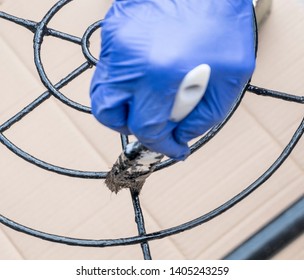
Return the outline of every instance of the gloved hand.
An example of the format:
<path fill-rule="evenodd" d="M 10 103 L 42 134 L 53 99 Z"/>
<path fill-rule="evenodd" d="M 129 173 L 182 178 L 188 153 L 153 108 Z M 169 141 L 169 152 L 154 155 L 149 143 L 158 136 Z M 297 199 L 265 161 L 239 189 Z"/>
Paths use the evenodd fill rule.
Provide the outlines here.
<path fill-rule="evenodd" d="M 102 23 L 102 42 L 100 58 L 91 83 L 91 95 L 92 113 L 101 123 L 123 134 L 134 134 L 140 142 L 153 151 L 162 153 L 176 160 L 184 160 L 189 154 L 188 141 L 203 134 L 213 126 L 222 121 L 252 75 L 255 65 L 255 43 L 254 20 L 252 0 L 144 0 L 115 0 Z M 202 100 L 188 116 L 178 123 L 169 120 L 176 92 L 184 76 L 198 64 L 208 64 L 211 68 L 211 75 L 206 92 Z"/>

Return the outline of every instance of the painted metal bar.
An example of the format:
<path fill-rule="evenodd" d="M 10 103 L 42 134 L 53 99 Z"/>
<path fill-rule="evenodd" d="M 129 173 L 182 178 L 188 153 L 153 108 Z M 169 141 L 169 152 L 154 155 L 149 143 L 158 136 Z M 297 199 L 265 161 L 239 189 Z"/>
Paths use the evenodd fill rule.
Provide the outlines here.
<path fill-rule="evenodd" d="M 100 172 L 75 170 L 62 167 L 51 164 L 36 158 L 33 156 L 24 151 L 15 145 L 10 141 L 1 133 L 0 134 L 0 142 L 6 146 L 7 148 L 20 157 L 25 160 L 39 167 L 48 171 L 72 177 L 82 178 L 89 179 L 102 179 L 106 178 L 107 172 Z"/>
<path fill-rule="evenodd" d="M 29 113 L 31 112 L 49 98 L 51 95 L 49 91 L 46 91 L 36 99 L 24 108 L 14 116 L 8 120 L 0 126 L 0 132 L 2 133 L 6 130 L 8 129 L 14 124 L 19 121 Z M 68 75 L 56 84 L 55 87 L 58 89 L 60 89 L 76 78 L 90 67 L 89 63 L 86 62 L 80 66 L 73 71 Z"/>
<path fill-rule="evenodd" d="M 300 103 L 300 104 L 304 104 L 304 96 L 298 96 L 277 91 L 267 89 L 263 88 L 253 85 L 249 85 L 247 90 L 258 95 L 271 97 L 284 100 L 286 101 Z"/>
<path fill-rule="evenodd" d="M 302 196 L 288 208 L 262 228 L 252 236 L 246 240 L 239 246 L 223 258 L 226 260 L 268 260 L 302 234 L 304 233 L 304 196 Z"/>
<path fill-rule="evenodd" d="M 25 107 L 15 115 L 8 120 L 0 126 L 0 133 L 2 133 L 9 129 L 11 126 L 20 121 L 20 120 L 31 112 L 45 101 L 51 96 L 49 93 L 50 92 L 45 92 L 28 105 Z"/>
<path fill-rule="evenodd" d="M 139 236 L 143 236 L 146 234 L 144 218 L 143 212 L 140 205 L 139 194 L 138 192 L 131 190 L 130 191 L 131 197 L 135 215 L 135 221 L 137 225 Z M 140 243 L 143 254 L 144 259 L 147 260 L 151 260 L 152 258 L 148 242 L 145 241 Z M 124 150 L 126 146 L 129 142 L 128 136 L 126 135 L 120 134 L 121 140 L 122 150 Z"/>
<path fill-rule="evenodd" d="M 7 20 L 24 27 L 31 31 L 31 32 L 35 33 L 37 28 L 38 22 L 33 21 L 17 17 L 7 13 L 0 11 L 0 18 L 6 19 Z M 51 36 L 59 38 L 68 41 L 81 45 L 82 41 L 82 38 L 56 30 L 54 29 L 48 28 L 44 31 L 46 36 Z"/>
<path fill-rule="evenodd" d="M 146 234 L 144 218 L 142 210 L 140 205 L 139 194 L 138 192 L 131 191 L 130 190 L 135 214 L 135 221 L 137 225 L 139 236 L 142 236 Z M 142 250 L 143 254 L 145 260 L 151 260 L 152 258 L 148 242 L 142 242 L 141 245 Z"/>
<path fill-rule="evenodd" d="M 0 18 L 6 19 L 7 20 L 24 27 L 28 29 L 29 30 L 34 33 L 36 30 L 37 24 L 38 23 L 33 21 L 21 18 L 11 15 L 2 11 L 0 11 Z"/>
<path fill-rule="evenodd" d="M 160 231 L 139 236 L 125 238 L 96 240 L 80 239 L 56 235 L 43 232 L 30 228 L 15 222 L 1 215 L 0 216 L 0 222 L 13 229 L 35 237 L 54 242 L 77 246 L 92 247 L 99 247 L 116 246 L 129 245 L 141 243 L 156 239 L 160 239 L 189 230 L 205 223 L 213 219 L 222 214 L 236 205 L 265 183 L 285 161 L 289 156 L 303 135 L 304 131 L 304 118 L 288 144 L 274 163 L 254 182 L 241 192 L 220 206 L 209 212 L 195 219 L 180 225 Z"/>
<path fill-rule="evenodd" d="M 97 60 L 90 54 L 89 45 L 89 39 L 92 34 L 99 26 L 99 22 L 95 23 L 88 28 L 82 39 L 75 36 L 46 27 L 54 15 L 64 6 L 73 0 L 60 0 L 53 6 L 39 23 L 32 21 L 16 17 L 0 11 L 0 18 L 8 20 L 24 27 L 35 33 L 34 42 L 34 58 L 36 66 L 42 82 L 49 89 L 13 117 L 0 126 L 0 142 L 20 157 L 35 165 L 50 171 L 60 174 L 74 177 L 96 179 L 104 179 L 108 172 L 97 172 L 73 170 L 53 165 L 36 158 L 22 150 L 7 139 L 3 134 L 10 127 L 36 108 L 53 95 L 67 105 L 75 109 L 87 113 L 91 113 L 90 108 L 77 103 L 71 100 L 58 91 L 62 87 L 86 70 L 96 64 Z M 36 230 L 17 223 L 5 217 L 0 215 L 0 222 L 9 227 L 21 232 L 46 240 L 70 245 L 96 247 L 116 246 L 136 244 L 140 244 L 145 259 L 151 259 L 151 255 L 148 241 L 162 238 L 177 234 L 203 224 L 215 218 L 231 208 L 244 199 L 258 188 L 272 176 L 288 157 L 304 133 L 304 118 L 288 144 L 276 160 L 259 178 L 240 193 L 225 203 L 213 210 L 195 219 L 174 227 L 157 232 L 146 234 L 143 212 L 141 207 L 138 193 L 130 191 L 135 214 L 135 220 L 139 235 L 133 237 L 114 239 L 95 240 L 74 238 L 55 235 Z M 40 51 L 44 36 L 52 36 L 78 44 L 82 46 L 82 51 L 87 59 L 85 63 L 71 73 L 65 78 L 55 85 L 52 84 L 45 73 L 40 56 Z M 240 104 L 246 90 L 247 90 L 259 95 L 277 98 L 287 101 L 304 104 L 304 96 L 297 96 L 285 93 L 270 90 L 251 85 L 247 85 L 243 90 L 237 101 L 223 122 L 212 129 L 203 137 L 191 147 L 191 153 L 195 152 L 214 137 L 227 122 Z M 156 169 L 157 170 L 170 166 L 176 161 L 168 160 L 159 164 Z M 128 142 L 128 136 L 121 135 L 122 149 Z M 258 42 L 257 29 L 256 29 L 256 50 Z"/>

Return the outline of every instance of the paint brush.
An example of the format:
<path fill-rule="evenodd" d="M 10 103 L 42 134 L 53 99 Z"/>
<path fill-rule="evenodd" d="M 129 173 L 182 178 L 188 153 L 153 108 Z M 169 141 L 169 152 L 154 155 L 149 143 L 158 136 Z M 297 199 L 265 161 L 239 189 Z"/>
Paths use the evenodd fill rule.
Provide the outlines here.
<path fill-rule="evenodd" d="M 118 193 L 121 189 L 128 188 L 139 193 L 146 179 L 154 170 L 156 166 L 162 159 L 165 155 L 151 151 L 138 141 L 135 141 L 127 145 L 107 175 L 105 182 L 106 186 L 113 192 Z M 177 92 L 171 113 L 170 118 L 171 121 L 178 122 L 185 118 L 196 106 L 200 101 L 202 99 L 208 84 L 211 70 L 209 65 L 205 64 L 201 64 L 188 72 L 182 81 Z"/>

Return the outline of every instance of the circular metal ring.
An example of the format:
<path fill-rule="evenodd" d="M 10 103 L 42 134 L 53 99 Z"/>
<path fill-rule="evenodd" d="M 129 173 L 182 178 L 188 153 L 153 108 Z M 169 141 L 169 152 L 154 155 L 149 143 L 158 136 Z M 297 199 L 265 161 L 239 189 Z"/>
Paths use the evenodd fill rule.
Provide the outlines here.
<path fill-rule="evenodd" d="M 304 128 L 304 119 L 290 141 L 276 161 L 253 183 L 240 193 L 225 203 L 210 212 L 183 224 L 154 233 L 140 235 L 133 237 L 104 240 L 97 240 L 81 239 L 59 236 L 43 232 L 23 226 L 3 216 L 0 216 L 0 222 L 14 229 L 33 236 L 47 240 L 71 245 L 101 247 L 137 244 L 151 240 L 163 238 L 172 235 L 191 229 L 204 223 L 216 217 L 229 209 L 245 198 L 259 187 L 277 170 L 290 154 L 303 134 Z M 82 105 L 71 100 L 62 94 L 49 80 L 44 70 L 41 60 L 40 51 L 44 36 L 46 35 L 47 25 L 55 14 L 64 6 L 73 0 L 61 0 L 47 13 L 40 23 L 37 24 L 34 40 L 34 58 L 37 69 L 43 83 L 51 93 L 53 95 L 64 103 L 73 108 L 83 112 L 90 113 L 90 108 Z M 0 132 L 0 141 L 11 150 L 19 156 L 28 161 L 42 168 L 65 175 L 83 178 L 105 178 L 107 172 L 90 172 L 73 170 L 55 166 L 37 159 L 23 151 L 12 143 Z M 69 75 L 74 77 L 81 73 L 97 63 L 97 59 L 92 55 L 89 49 L 89 40 L 91 36 L 100 26 L 100 21 L 98 21 L 87 28 L 82 38 L 81 42 L 83 53 L 88 61 Z M 223 122 L 213 128 L 203 137 L 191 146 L 191 153 L 195 152 L 215 136 L 231 117 L 239 105 L 248 86 L 248 84 L 244 88 L 238 99 Z M 160 170 L 175 163 L 172 159 L 159 163 L 155 170 Z"/>
<path fill-rule="evenodd" d="M 85 57 L 92 65 L 96 65 L 98 61 L 91 53 L 89 49 L 90 44 L 89 40 L 92 35 L 97 29 L 101 27 L 101 24 L 102 20 L 99 20 L 88 27 L 84 34 L 82 38 L 82 50 Z"/>
<path fill-rule="evenodd" d="M 49 79 L 44 69 L 41 58 L 41 47 L 43 39 L 46 34 L 45 30 L 47 29 L 47 25 L 53 17 L 61 8 L 73 0 L 63 0 L 65 1 L 60 1 L 52 7 L 37 26 L 36 31 L 34 37 L 34 59 L 37 70 L 42 82 L 46 88 L 50 91 L 50 93 L 65 104 L 79 111 L 86 113 L 91 113 L 91 108 L 87 106 L 78 103 L 68 98 L 64 95 L 58 90 L 56 88 L 53 84 Z M 88 61 L 86 64 L 86 69 L 93 67 Z"/>
<path fill-rule="evenodd" d="M 40 56 L 41 47 L 47 26 L 47 25 L 56 13 L 67 4 L 74 0 L 61 0 L 51 8 L 44 17 L 39 24 L 35 33 L 34 42 L 34 58 L 37 70 L 40 76 L 41 80 L 48 90 L 57 98 L 67 105 L 82 112 L 91 113 L 91 109 L 73 101 L 65 96 L 51 83 L 46 74 L 41 61 L 41 54 Z M 213 138 L 217 134 L 230 118 L 233 114 L 239 105 L 242 98 L 249 84 L 247 83 L 239 97 L 226 117 L 220 124 L 214 127 L 204 136 L 190 147 L 191 154 L 199 149 Z M 93 57 L 89 50 L 89 40 L 94 31 L 96 31 L 100 26 L 101 21 L 98 21 L 88 27 L 83 36 L 82 41 L 82 49 L 86 58 L 88 59 L 86 66 L 88 68 L 92 65 L 97 64 L 97 59 Z M 170 166 L 176 163 L 173 159 L 169 159 L 159 163 L 156 167 L 154 171 L 158 171 L 162 169 Z M 71 173 L 67 172 L 60 172 L 60 174 L 70 176 Z M 72 174 L 81 174 L 76 172 Z M 49 171 L 54 171 L 53 167 L 51 170 Z"/>
<path fill-rule="evenodd" d="M 290 141 L 277 159 L 261 176 L 245 189 L 241 192 L 220 206 L 205 214 L 197 218 L 180 225 L 166 229 L 161 231 L 132 237 L 113 239 L 95 240 L 91 239 L 80 239 L 50 234 L 26 227 L 1 215 L 0 216 L 0 222 L 13 229 L 35 237 L 54 242 L 77 246 L 94 247 L 104 247 L 136 244 L 166 237 L 177 234 L 196 227 L 213 219 L 225 212 L 244 199 L 269 179 L 288 157 L 304 133 L 304 118 Z"/>

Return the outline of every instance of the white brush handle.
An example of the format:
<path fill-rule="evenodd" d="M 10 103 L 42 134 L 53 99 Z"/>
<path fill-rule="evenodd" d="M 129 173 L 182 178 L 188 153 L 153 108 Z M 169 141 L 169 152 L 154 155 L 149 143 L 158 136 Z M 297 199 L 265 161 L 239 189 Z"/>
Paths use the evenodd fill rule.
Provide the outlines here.
<path fill-rule="evenodd" d="M 211 70 L 210 66 L 206 64 L 201 64 L 193 69 L 189 72 L 185 76 L 181 83 L 178 91 L 176 95 L 172 111 L 171 112 L 170 120 L 177 122 L 181 121 L 184 118 L 193 110 L 203 97 L 204 94 L 207 88 L 210 76 Z M 130 160 L 136 159 L 137 163 L 134 168 L 137 172 L 146 172 L 150 170 L 152 165 L 160 161 L 162 157 L 162 155 L 158 153 L 150 151 L 140 143 L 137 141 L 128 144 L 124 151 L 124 155 Z"/>
<path fill-rule="evenodd" d="M 183 119 L 193 110 L 203 97 L 204 94 L 207 88 L 210 76 L 211 70 L 210 66 L 206 64 L 201 64 L 190 71 L 186 75 L 182 81 L 180 85 L 179 89 L 176 95 L 172 111 L 171 112 L 170 120 L 177 122 L 181 121 Z"/>

